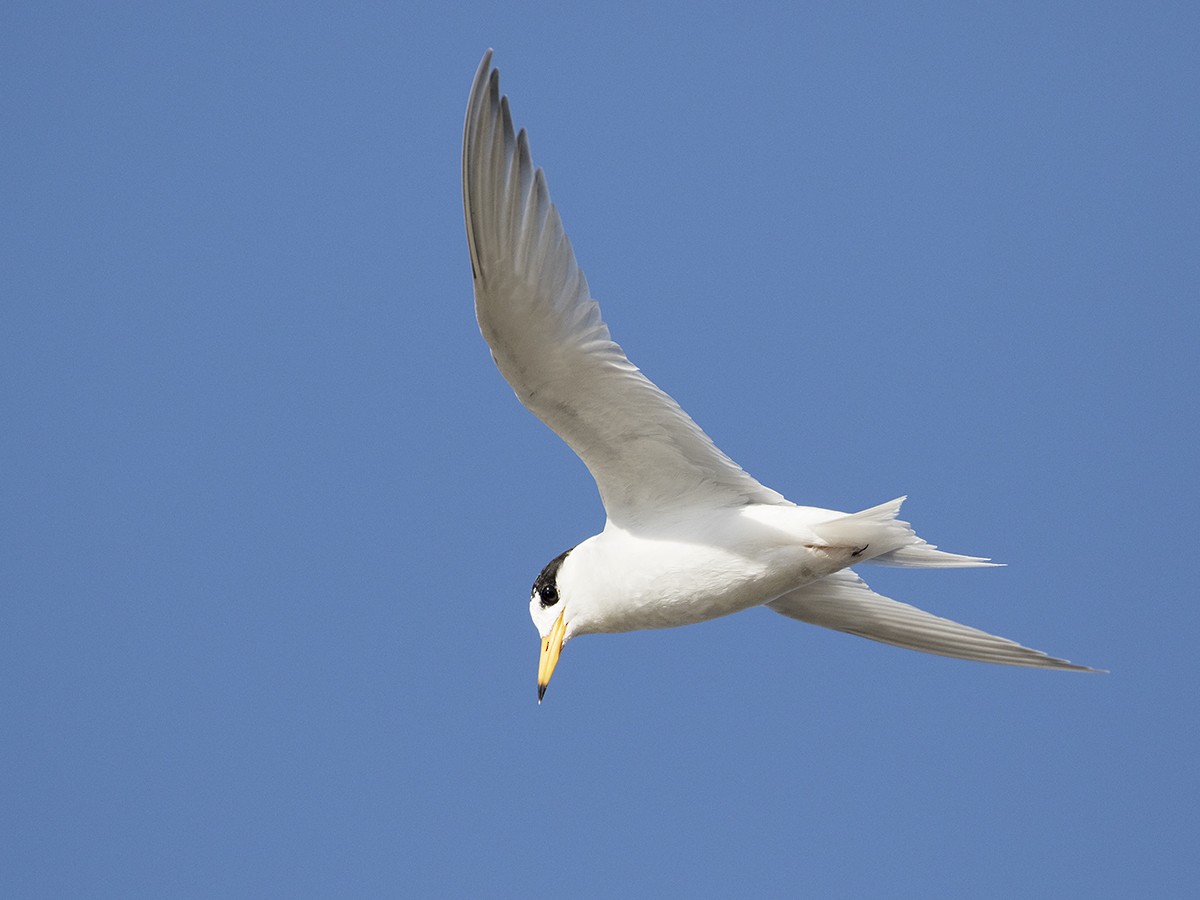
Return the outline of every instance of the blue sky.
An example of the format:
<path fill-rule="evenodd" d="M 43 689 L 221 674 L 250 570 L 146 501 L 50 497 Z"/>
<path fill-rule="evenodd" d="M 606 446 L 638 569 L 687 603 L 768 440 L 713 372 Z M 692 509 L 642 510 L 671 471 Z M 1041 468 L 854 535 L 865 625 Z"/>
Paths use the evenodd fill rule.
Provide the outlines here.
<path fill-rule="evenodd" d="M 124 4 L 6 3 L 0 22 L 0 672 L 0 894 L 15 897 L 123 897 L 491 895 L 1184 896 L 1197 882 L 1197 609 L 1191 528 L 1195 515 L 1200 259 L 1197 14 L 1192 4 L 604 4 Z M 748 471 L 798 502 L 855 510 L 908 493 L 907 516 L 931 542 L 1008 562 L 1003 570 L 865 573 L 878 591 L 1113 673 L 1093 677 L 978 665 L 909 653 L 755 611 L 697 627 L 573 641 L 540 708 L 535 704 L 536 635 L 527 615 L 528 586 L 546 560 L 602 527 L 603 511 L 586 470 L 504 385 L 475 326 L 460 202 L 460 129 L 472 73 L 489 45 L 615 338 Z"/>

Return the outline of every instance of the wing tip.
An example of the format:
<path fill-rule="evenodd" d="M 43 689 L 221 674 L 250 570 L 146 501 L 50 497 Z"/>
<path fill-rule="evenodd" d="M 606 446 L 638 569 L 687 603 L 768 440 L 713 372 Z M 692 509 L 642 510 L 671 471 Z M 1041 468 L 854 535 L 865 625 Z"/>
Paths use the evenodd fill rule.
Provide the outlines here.
<path fill-rule="evenodd" d="M 476 77 L 477 83 L 481 78 L 481 76 L 491 68 L 491 63 L 494 53 L 493 48 L 489 47 L 484 52 L 478 67 Z"/>

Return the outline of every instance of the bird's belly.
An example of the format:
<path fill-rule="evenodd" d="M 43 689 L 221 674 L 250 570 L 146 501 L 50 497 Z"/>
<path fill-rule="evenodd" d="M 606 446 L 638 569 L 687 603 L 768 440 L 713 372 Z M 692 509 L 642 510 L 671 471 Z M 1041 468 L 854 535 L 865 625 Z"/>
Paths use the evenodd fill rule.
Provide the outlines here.
<path fill-rule="evenodd" d="M 674 627 L 702 622 L 763 604 L 824 574 L 815 555 L 803 548 L 791 547 L 753 558 L 713 548 L 686 547 L 681 553 L 660 552 L 654 559 L 642 560 L 640 565 L 629 565 L 621 572 L 613 572 L 603 606 L 603 631 L 613 632 Z"/>

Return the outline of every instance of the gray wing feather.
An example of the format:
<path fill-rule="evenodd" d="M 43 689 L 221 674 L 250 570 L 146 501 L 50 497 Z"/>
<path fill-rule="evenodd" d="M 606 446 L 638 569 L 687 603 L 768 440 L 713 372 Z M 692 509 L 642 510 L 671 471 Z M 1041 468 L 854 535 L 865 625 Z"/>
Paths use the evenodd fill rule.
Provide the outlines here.
<path fill-rule="evenodd" d="M 611 338 L 550 197 L 543 171 L 534 167 L 525 130 L 517 133 L 488 50 L 481 61 L 470 96 L 464 129 L 463 184 L 466 227 L 474 278 L 477 321 L 498 368 L 523 403 L 562 438 L 581 458 L 595 479 L 609 517 L 619 524 L 650 518 L 694 505 L 789 504 L 785 498 L 759 483 L 721 452 L 675 401 L 646 378 Z"/>
<path fill-rule="evenodd" d="M 1099 671 L 1045 654 L 1012 641 L 932 614 L 875 593 L 853 571 L 846 569 L 786 594 L 767 604 L 774 611 L 794 619 L 917 651 L 970 660 L 1016 666 L 1065 669 L 1080 671 Z"/>

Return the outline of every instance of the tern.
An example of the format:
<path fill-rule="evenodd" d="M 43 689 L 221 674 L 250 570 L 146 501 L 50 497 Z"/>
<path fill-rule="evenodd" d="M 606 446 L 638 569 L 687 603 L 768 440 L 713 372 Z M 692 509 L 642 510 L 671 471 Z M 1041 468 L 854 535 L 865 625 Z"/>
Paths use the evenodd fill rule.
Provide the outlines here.
<path fill-rule="evenodd" d="M 533 164 L 526 130 L 516 131 L 489 49 L 479 64 L 468 102 L 463 139 L 463 197 L 478 325 L 497 366 L 521 402 L 571 447 L 595 479 L 607 516 L 603 531 L 553 558 L 534 581 L 528 609 L 542 641 L 536 684 L 540 703 L 566 643 L 577 635 L 683 626 L 763 605 L 786 617 L 925 653 L 1016 666 L 1097 672 L 874 593 L 852 568 L 862 562 L 907 567 L 957 568 L 995 565 L 989 559 L 945 552 L 922 540 L 898 515 L 903 497 L 854 514 L 796 504 L 756 480 L 724 454 L 672 398 L 648 379 L 612 339 L 549 195 L 544 172 Z"/>

